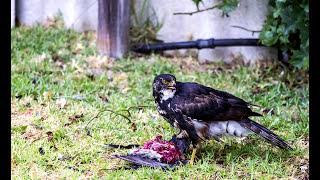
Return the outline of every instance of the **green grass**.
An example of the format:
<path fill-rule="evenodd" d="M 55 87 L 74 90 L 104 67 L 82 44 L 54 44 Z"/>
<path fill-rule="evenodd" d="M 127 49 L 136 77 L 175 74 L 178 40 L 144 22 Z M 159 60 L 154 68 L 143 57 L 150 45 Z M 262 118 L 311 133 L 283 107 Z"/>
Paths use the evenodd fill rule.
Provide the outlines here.
<path fill-rule="evenodd" d="M 303 167 L 308 167 L 309 157 L 309 116 L 309 98 L 307 74 L 294 71 L 281 75 L 282 69 L 277 65 L 248 67 L 236 65 L 232 68 L 219 64 L 201 65 L 191 58 L 166 58 L 155 55 L 137 58 L 133 56 L 118 61 L 104 60 L 96 54 L 93 33 L 82 34 L 60 28 L 43 28 L 39 26 L 32 28 L 21 27 L 12 29 L 12 55 L 11 78 L 12 104 L 11 135 L 12 139 L 11 172 L 13 179 L 65 178 L 70 179 L 87 178 L 102 179 L 186 179 L 283 179 L 308 177 L 308 169 L 303 173 Z M 204 144 L 194 166 L 187 165 L 172 171 L 163 171 L 159 169 L 143 168 L 136 170 L 109 170 L 125 165 L 125 162 L 109 157 L 113 154 L 125 154 L 128 150 L 112 149 L 104 149 L 101 145 L 106 143 L 125 144 L 142 144 L 160 133 L 168 140 L 176 131 L 157 114 L 152 97 L 151 85 L 154 77 L 160 73 L 174 73 L 179 81 L 195 81 L 217 89 L 225 90 L 248 101 L 273 110 L 275 114 L 267 113 L 263 117 L 254 119 L 269 128 L 289 142 L 295 148 L 291 152 L 283 151 L 273 147 L 260 138 L 253 135 L 243 140 L 232 138 L 225 138 L 221 144 L 210 141 Z M 141 105 L 149 107 L 131 109 L 130 123 L 127 119 L 104 110 L 108 109 L 128 115 L 124 109 Z M 56 102 L 64 97 L 68 103 L 64 106 Z M 90 136 L 85 128 L 88 123 Z M 39 153 L 39 148 L 43 148 L 44 154 Z M 263 109 L 254 109 L 262 113 Z M 73 115 L 80 115 L 75 119 Z"/>

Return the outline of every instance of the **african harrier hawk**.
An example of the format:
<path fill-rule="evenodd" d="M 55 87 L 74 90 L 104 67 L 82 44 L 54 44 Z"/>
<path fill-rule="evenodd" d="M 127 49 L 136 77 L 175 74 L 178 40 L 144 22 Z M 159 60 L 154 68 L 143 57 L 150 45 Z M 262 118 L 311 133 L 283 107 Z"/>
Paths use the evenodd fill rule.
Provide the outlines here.
<path fill-rule="evenodd" d="M 197 147 L 202 140 L 214 138 L 218 141 L 222 135 L 230 135 L 238 137 L 246 137 L 252 131 L 265 139 L 270 143 L 284 149 L 292 149 L 285 141 L 268 129 L 256 122 L 248 118 L 251 116 L 262 116 L 262 115 L 252 111 L 249 107 L 251 104 L 237 97 L 226 92 L 221 91 L 193 82 L 177 82 L 175 76 L 168 74 L 162 74 L 155 77 L 153 84 L 153 94 L 158 111 L 173 127 L 180 129 L 179 138 L 186 137 L 190 139 L 194 147 L 191 159 L 191 163 L 193 163 Z"/>

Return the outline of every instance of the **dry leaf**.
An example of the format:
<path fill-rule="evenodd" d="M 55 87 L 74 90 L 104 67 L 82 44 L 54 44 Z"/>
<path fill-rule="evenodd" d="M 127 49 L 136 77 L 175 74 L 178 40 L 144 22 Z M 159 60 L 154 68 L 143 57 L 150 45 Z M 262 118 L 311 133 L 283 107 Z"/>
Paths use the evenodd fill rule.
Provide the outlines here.
<path fill-rule="evenodd" d="M 131 124 L 131 129 L 135 132 L 137 129 L 136 125 L 133 121 Z"/>
<path fill-rule="evenodd" d="M 304 166 L 300 166 L 300 169 L 302 173 L 305 173 L 308 169 L 308 165 L 302 165 Z"/>
<path fill-rule="evenodd" d="M 112 81 L 113 79 L 113 74 L 112 70 L 108 70 L 107 72 L 107 76 L 108 80 Z"/>
<path fill-rule="evenodd" d="M 44 61 L 47 57 L 47 56 L 44 52 L 43 54 L 36 56 L 30 60 L 36 63 L 40 63 Z"/>
<path fill-rule="evenodd" d="M 65 69 L 66 68 L 66 64 L 62 61 L 58 60 L 59 61 L 55 61 L 55 65 L 62 69 Z"/>
<path fill-rule="evenodd" d="M 128 75 L 126 73 L 122 72 L 118 73 L 116 73 L 113 78 L 113 80 L 116 85 L 120 90 L 122 93 L 126 93 L 129 89 L 130 91 L 128 80 Z"/>
<path fill-rule="evenodd" d="M 102 101 L 107 103 L 108 101 L 109 103 L 108 97 L 103 95 L 99 95 L 99 97 Z"/>
<path fill-rule="evenodd" d="M 53 54 L 52 56 L 52 60 L 53 60 L 55 65 L 63 69 L 67 68 L 66 67 L 66 63 L 65 65 L 64 61 L 59 54 L 60 53 L 56 54 Z"/>
<path fill-rule="evenodd" d="M 74 115 L 69 117 L 69 120 L 72 122 L 84 116 L 82 115 L 84 114 L 79 114 L 81 115 Z"/>
<path fill-rule="evenodd" d="M 54 17 L 47 17 L 47 19 L 42 24 L 45 28 L 54 27 L 57 25 L 57 19 Z"/>
<path fill-rule="evenodd" d="M 108 67 L 109 63 L 109 61 L 107 57 L 105 56 L 91 56 L 87 58 L 86 61 L 88 64 L 88 68 L 104 68 Z"/>
<path fill-rule="evenodd" d="M 83 47 L 82 43 L 77 43 L 76 47 L 76 51 L 80 50 L 78 51 L 80 51 L 84 49 L 84 45 Z"/>
<path fill-rule="evenodd" d="M 46 133 L 48 137 L 47 136 L 48 142 L 51 142 L 53 139 L 53 132 L 49 131 Z"/>
<path fill-rule="evenodd" d="M 65 124 L 64 126 L 68 126 L 75 122 L 79 119 L 83 117 L 83 114 L 79 114 L 81 115 L 73 115 L 68 118 L 70 122 Z"/>
<path fill-rule="evenodd" d="M 47 91 L 43 93 L 44 98 L 49 100 L 52 99 L 53 95 L 53 93 L 51 91 Z"/>
<path fill-rule="evenodd" d="M 41 132 L 38 131 L 34 129 L 30 130 L 29 130 L 22 135 L 23 138 L 27 140 L 32 140 L 34 141 L 41 138 Z"/>
<path fill-rule="evenodd" d="M 56 100 L 56 105 L 58 105 L 60 109 L 64 108 L 66 106 L 67 102 L 68 101 L 64 98 L 60 98 Z"/>

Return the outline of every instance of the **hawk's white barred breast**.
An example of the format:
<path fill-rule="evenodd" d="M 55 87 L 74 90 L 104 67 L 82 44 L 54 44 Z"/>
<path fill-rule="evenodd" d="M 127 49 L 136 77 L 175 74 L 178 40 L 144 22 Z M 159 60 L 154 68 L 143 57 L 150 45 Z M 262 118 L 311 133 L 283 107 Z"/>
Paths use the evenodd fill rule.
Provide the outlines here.
<path fill-rule="evenodd" d="M 244 137 L 248 135 L 251 131 L 241 126 L 238 122 L 230 120 L 231 121 L 221 121 L 213 122 L 209 123 L 208 132 L 209 130 L 208 135 L 211 137 L 219 137 L 224 135 L 228 135 L 240 137 Z M 202 129 L 206 124 L 196 120 L 192 120 L 193 123 L 196 129 Z"/>

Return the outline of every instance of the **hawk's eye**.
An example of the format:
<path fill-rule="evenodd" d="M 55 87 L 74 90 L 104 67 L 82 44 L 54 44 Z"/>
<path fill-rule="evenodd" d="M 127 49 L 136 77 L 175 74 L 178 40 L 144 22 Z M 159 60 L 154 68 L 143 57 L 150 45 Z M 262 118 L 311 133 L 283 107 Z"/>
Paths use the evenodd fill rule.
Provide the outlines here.
<path fill-rule="evenodd" d="M 165 80 L 162 80 L 163 85 L 164 84 L 168 84 L 169 82 Z"/>

